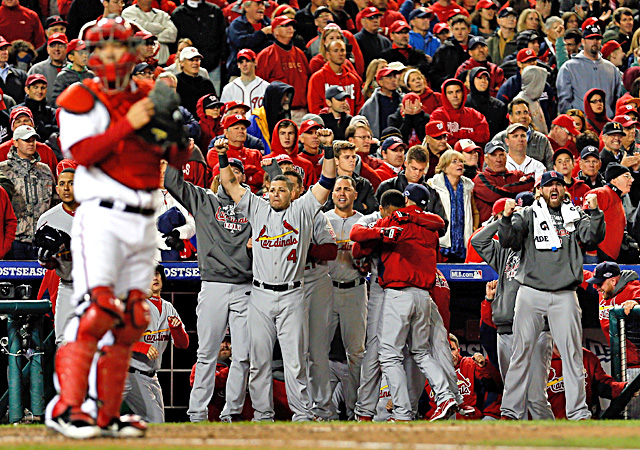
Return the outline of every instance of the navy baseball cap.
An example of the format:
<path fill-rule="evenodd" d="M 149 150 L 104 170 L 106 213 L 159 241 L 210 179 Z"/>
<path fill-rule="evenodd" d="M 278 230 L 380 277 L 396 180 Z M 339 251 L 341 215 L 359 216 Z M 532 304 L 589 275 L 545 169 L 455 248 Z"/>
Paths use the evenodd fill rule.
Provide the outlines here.
<path fill-rule="evenodd" d="M 412 201 L 416 203 L 420 208 L 424 210 L 427 205 L 430 198 L 430 194 L 427 188 L 423 185 L 414 183 L 410 183 L 405 189 L 403 195 L 408 198 Z"/>
<path fill-rule="evenodd" d="M 604 126 L 602 130 L 602 135 L 608 135 L 619 134 L 623 135 L 625 134 L 622 126 L 620 123 L 611 121 L 613 122 L 607 122 Z"/>
<path fill-rule="evenodd" d="M 596 266 L 592 277 L 586 281 L 590 284 L 600 284 L 607 280 L 616 276 L 620 275 L 621 271 L 618 263 L 606 261 L 601 263 Z"/>
<path fill-rule="evenodd" d="M 328 100 L 334 98 L 337 100 L 342 100 L 350 96 L 349 95 L 349 94 L 345 92 L 345 90 L 340 86 L 331 86 L 326 90 L 325 97 Z"/>
<path fill-rule="evenodd" d="M 519 16 L 518 15 L 515 10 L 511 7 L 507 7 L 502 9 L 501 9 L 498 14 L 498 17 L 501 18 L 511 15 L 517 18 Z"/>
<path fill-rule="evenodd" d="M 492 140 L 485 145 L 484 150 L 484 154 L 491 154 L 498 150 L 503 150 L 506 154 L 507 150 L 505 145 L 502 141 L 496 140 Z"/>
<path fill-rule="evenodd" d="M 585 146 L 581 152 L 580 157 L 583 160 L 588 157 L 592 156 L 598 158 L 596 159 L 600 159 L 600 154 L 598 148 L 597 148 L 593 146 Z"/>
<path fill-rule="evenodd" d="M 485 38 L 481 36 L 475 36 L 468 40 L 468 50 L 472 50 L 475 46 L 480 45 L 487 47 L 487 44 Z"/>
<path fill-rule="evenodd" d="M 406 148 L 405 144 L 401 138 L 396 136 L 392 136 L 385 139 L 382 145 L 382 151 L 392 150 L 397 147 L 399 146 L 403 146 Z"/>
<path fill-rule="evenodd" d="M 540 187 L 543 187 L 548 184 L 554 181 L 556 181 L 560 182 L 565 186 L 566 186 L 566 182 L 563 175 L 560 173 L 556 171 L 547 171 L 542 174 L 540 181 Z"/>
<path fill-rule="evenodd" d="M 231 158 L 230 160 L 229 158 L 228 164 L 237 168 L 244 174 L 245 172 L 244 166 L 241 160 L 236 158 Z"/>
<path fill-rule="evenodd" d="M 532 205 L 535 199 L 535 197 L 533 193 L 529 191 L 524 191 L 526 192 L 522 192 L 518 193 L 515 199 L 517 206 L 524 207 Z"/>
<path fill-rule="evenodd" d="M 431 18 L 433 17 L 433 13 L 427 9 L 423 7 L 421 7 L 414 9 L 409 15 L 409 22 L 416 18 Z"/>

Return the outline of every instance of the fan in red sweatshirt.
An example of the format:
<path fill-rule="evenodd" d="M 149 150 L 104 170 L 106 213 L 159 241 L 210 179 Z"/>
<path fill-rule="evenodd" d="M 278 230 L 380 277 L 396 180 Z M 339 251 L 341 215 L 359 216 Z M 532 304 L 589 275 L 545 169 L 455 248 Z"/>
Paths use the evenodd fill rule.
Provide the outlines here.
<path fill-rule="evenodd" d="M 490 137 L 489 127 L 486 118 L 476 110 L 472 108 L 464 106 L 468 93 L 467 89 L 461 81 L 456 79 L 448 79 L 443 84 L 441 90 L 441 98 L 443 105 L 432 112 L 430 120 L 433 121 L 438 120 L 444 122 L 447 130 L 450 134 L 448 142 L 452 147 L 459 139 L 470 139 L 478 145 L 482 147 L 489 141 Z M 447 97 L 447 89 L 450 93 Z"/>
<path fill-rule="evenodd" d="M 621 198 L 622 193 L 619 189 L 609 183 L 605 186 L 588 191 L 586 195 L 593 193 L 597 195 L 598 199 L 598 207 L 603 211 L 605 220 L 606 228 L 605 238 L 598 246 L 599 250 L 608 256 L 610 260 L 615 261 L 618 257 L 620 253 L 620 249 L 627 221 Z M 586 199 L 585 204 L 584 208 L 586 208 Z"/>
<path fill-rule="evenodd" d="M 321 109 L 326 106 L 326 91 L 331 87 L 341 87 L 349 96 L 345 98 L 350 107 L 350 112 L 359 111 L 364 103 L 364 99 L 362 93 L 362 80 L 354 73 L 345 69 L 344 66 L 346 55 L 345 45 L 343 41 L 332 41 L 326 53 L 328 60 L 320 71 L 313 74 L 309 81 L 307 95 L 307 99 L 309 112 L 315 114 L 319 114 Z"/>
<path fill-rule="evenodd" d="M 307 159 L 298 154 L 298 143 L 299 131 L 297 125 L 292 121 L 288 119 L 283 119 L 275 125 L 271 143 L 271 153 L 262 158 L 274 158 L 280 155 L 288 155 L 291 159 L 294 165 L 295 170 L 298 171 L 303 178 L 303 183 L 306 189 L 317 181 L 316 173 L 312 163 Z"/>

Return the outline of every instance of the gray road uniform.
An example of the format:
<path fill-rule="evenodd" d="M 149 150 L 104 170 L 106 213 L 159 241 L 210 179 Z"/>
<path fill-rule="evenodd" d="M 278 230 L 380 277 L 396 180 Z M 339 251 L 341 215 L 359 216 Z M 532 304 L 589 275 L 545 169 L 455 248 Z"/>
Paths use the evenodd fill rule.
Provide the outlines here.
<path fill-rule="evenodd" d="M 254 420 L 274 420 L 271 364 L 275 339 L 279 340 L 283 357 L 287 395 L 294 421 L 312 420 L 310 400 L 307 389 L 307 352 L 305 347 L 308 337 L 308 310 L 305 305 L 303 283 L 304 269 L 311 240 L 314 218 L 322 206 L 310 190 L 284 210 L 276 211 L 260 197 L 253 194 L 247 189 L 238 204 L 238 208 L 252 225 L 253 267 L 254 280 L 250 298 L 248 316 L 251 366 L 250 370 L 249 389 L 254 409 Z"/>
<path fill-rule="evenodd" d="M 363 215 L 355 211 L 351 217 L 343 218 L 339 216 L 333 210 L 326 213 L 336 235 L 336 241 L 338 245 L 338 255 L 335 261 L 329 261 L 329 273 L 331 277 L 333 286 L 333 312 L 331 316 L 329 333 L 332 337 L 340 323 L 341 336 L 347 357 L 349 372 L 349 381 L 344 388 L 345 401 L 349 418 L 353 418 L 360 379 L 362 361 L 364 357 L 367 323 L 367 290 L 366 281 L 356 266 L 351 252 L 353 244 L 349 237 L 352 228 Z"/>
<path fill-rule="evenodd" d="M 53 258 L 59 263 L 56 269 L 56 273 L 60 278 L 56 303 L 56 310 L 54 318 L 54 324 L 56 340 L 56 345 L 61 345 L 64 340 L 64 329 L 67 324 L 74 315 L 75 307 L 72 303 L 73 289 L 73 281 L 71 273 L 72 269 L 72 261 L 70 249 L 62 249 L 64 250 Z M 42 214 L 38 220 L 37 225 L 37 230 L 46 225 L 63 232 L 70 236 L 74 215 L 64 210 L 62 202 Z"/>
<path fill-rule="evenodd" d="M 534 204 L 499 220 L 498 234 L 501 245 L 506 248 L 522 249 L 521 266 L 515 278 L 521 285 L 517 295 L 513 329 L 514 333 L 513 354 L 506 378 L 501 414 L 516 419 L 524 415 L 528 374 L 534 349 L 534 345 L 545 325 L 545 316 L 548 320 L 551 332 L 562 357 L 566 396 L 566 417 L 571 420 L 588 419 L 591 415 L 587 407 L 583 372 L 581 312 L 576 293 L 577 286 L 583 282 L 583 261 L 580 243 L 593 247 L 603 240 L 605 233 L 604 213 L 599 209 L 584 211 L 577 209 L 579 216 L 573 231 L 567 230 L 560 210 L 548 209 L 562 246 L 554 250 L 537 250 L 535 238 L 542 237 L 535 234 Z M 546 377 L 542 380 L 531 379 L 532 383 L 546 383 Z"/>
<path fill-rule="evenodd" d="M 198 264 L 202 281 L 200 292 L 198 296 L 197 317 L 198 349 L 194 384 L 191 392 L 188 413 L 192 422 L 207 420 L 208 408 L 215 386 L 215 373 L 220 344 L 224 338 L 228 322 L 230 330 L 234 356 L 230 367 L 226 391 L 226 402 L 221 418 L 241 413 L 244 404 L 249 370 L 249 356 L 247 320 L 247 309 L 251 290 L 252 260 L 251 252 L 246 247 L 251 234 L 251 228 L 247 217 L 238 211 L 233 201 L 220 185 L 217 194 L 184 181 L 181 171 L 169 166 L 165 175 L 165 186 L 171 194 L 195 219 L 198 244 Z"/>
<path fill-rule="evenodd" d="M 495 296 L 491 303 L 493 320 L 496 325 L 498 334 L 497 341 L 499 365 L 503 380 L 505 380 L 511 358 L 513 354 L 513 325 L 516 297 L 520 284 L 515 278 L 520 266 L 521 252 L 503 248 L 498 241 L 494 239 L 499 227 L 499 221 L 494 221 L 485 226 L 471 238 L 471 244 L 478 253 L 498 274 L 498 281 Z M 530 369 L 526 395 L 527 403 L 527 410 L 534 420 L 553 420 L 554 416 L 546 394 L 546 385 L 539 383 L 534 384 L 530 382 L 531 378 L 538 380 L 542 377 L 545 381 L 550 368 L 552 349 L 552 340 L 549 331 L 543 331 L 535 342 Z M 520 417 L 521 421 L 527 417 Z"/>
<path fill-rule="evenodd" d="M 309 257 L 304 269 L 304 290 L 305 302 L 309 310 L 309 342 L 308 346 L 309 358 L 309 364 L 308 368 L 309 382 L 308 388 L 312 403 L 312 411 L 314 415 L 327 419 L 331 418 L 331 394 L 329 356 L 332 334 L 329 329 L 330 316 L 333 309 L 333 290 L 327 261 L 320 261 Z M 313 224 L 312 245 L 335 244 L 336 240 L 334 231 L 324 213 L 320 211 L 314 218 Z"/>
<path fill-rule="evenodd" d="M 156 373 L 161 367 L 163 353 L 172 339 L 168 318 L 172 316 L 180 317 L 170 302 L 160 299 L 160 309 L 151 300 L 146 300 L 149 306 L 150 322 L 140 341 L 156 348 L 159 356 L 152 360 L 142 353 L 137 351 L 132 352 L 132 357 L 123 395 L 123 399 L 129 406 L 133 412 L 141 417 L 146 421 L 152 423 L 164 423 L 164 405 L 161 387 Z"/>

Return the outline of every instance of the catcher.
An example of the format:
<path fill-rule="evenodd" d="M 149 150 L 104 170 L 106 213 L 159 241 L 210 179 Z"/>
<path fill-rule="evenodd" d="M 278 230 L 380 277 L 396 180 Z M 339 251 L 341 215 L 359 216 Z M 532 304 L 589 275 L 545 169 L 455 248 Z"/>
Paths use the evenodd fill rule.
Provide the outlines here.
<path fill-rule="evenodd" d="M 72 245 L 75 316 L 65 328 L 65 344 L 58 349 L 55 365 L 59 393 L 47 407 L 45 424 L 68 437 L 81 439 L 99 436 L 124 437 L 144 436 L 146 425 L 139 417 L 120 417 L 119 411 L 133 343 L 139 340 L 149 321 L 148 292 L 154 272 L 155 229 L 154 216 L 159 199 L 160 160 L 165 159 L 174 166 L 181 167 L 188 157 L 186 134 L 177 117 L 178 98 L 158 83 L 153 93 L 151 82 L 130 80 L 130 74 L 138 58 L 133 30 L 122 18 L 109 16 L 101 19 L 86 32 L 85 41 L 90 50 L 89 66 L 97 76 L 72 85 L 58 98 L 61 147 L 65 155 L 78 162 L 75 178 L 78 206 L 72 228 Z M 80 408 L 87 395 L 88 380 L 95 352 L 101 346 L 95 369 L 96 387 L 89 394 L 96 404 L 95 418 Z"/>

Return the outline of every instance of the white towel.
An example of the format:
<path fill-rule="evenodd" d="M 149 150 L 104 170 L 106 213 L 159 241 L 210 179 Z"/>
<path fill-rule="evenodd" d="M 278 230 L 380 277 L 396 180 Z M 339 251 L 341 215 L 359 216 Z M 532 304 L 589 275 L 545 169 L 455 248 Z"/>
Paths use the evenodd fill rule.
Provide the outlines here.
<path fill-rule="evenodd" d="M 562 242 L 558 235 L 554 222 L 549 212 L 547 204 L 545 200 L 539 198 L 532 205 L 534 225 L 534 238 L 537 250 L 549 250 L 556 251 L 562 247 Z M 580 218 L 580 213 L 568 198 L 561 204 L 561 214 L 563 218 L 563 224 L 566 231 L 571 232 L 575 231 L 575 224 Z"/>

